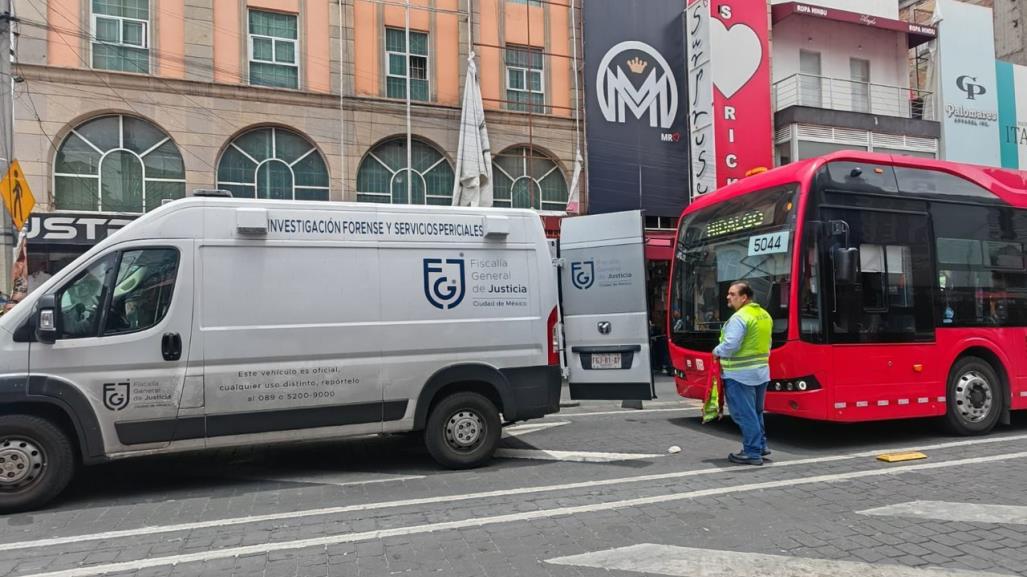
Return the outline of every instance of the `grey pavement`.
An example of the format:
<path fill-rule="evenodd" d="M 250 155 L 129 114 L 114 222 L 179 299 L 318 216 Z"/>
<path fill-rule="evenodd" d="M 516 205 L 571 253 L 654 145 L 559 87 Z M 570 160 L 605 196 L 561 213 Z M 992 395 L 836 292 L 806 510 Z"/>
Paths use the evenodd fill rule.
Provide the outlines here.
<path fill-rule="evenodd" d="M 443 471 L 408 437 L 387 437 L 121 461 L 84 470 L 66 496 L 46 510 L 0 518 L 0 576 L 37 575 L 286 575 L 309 576 L 336 575 L 589 575 L 690 574 L 703 556 L 681 554 L 696 550 L 738 558 L 739 574 L 786 575 L 795 562 L 817 574 L 871 576 L 873 566 L 895 567 L 894 575 L 955 576 L 1027 575 L 1027 525 L 1015 521 L 1027 510 L 1027 417 L 1017 414 L 1012 425 L 983 438 L 949 437 L 930 420 L 841 425 L 768 417 L 773 462 L 763 467 L 731 466 L 724 458 L 738 446 L 738 433 L 729 421 L 698 425 L 695 403 L 661 395 L 642 410 L 625 410 L 611 402 L 586 402 L 529 424 L 551 425 L 503 439 L 505 448 L 661 455 L 603 463 L 502 459 L 473 471 Z M 888 465 L 873 458 L 886 449 L 922 448 L 927 460 Z M 954 504 L 948 514 L 903 514 L 917 501 Z M 626 555 L 640 550 L 664 559 L 639 573 Z M 974 505 L 1004 505 L 1009 518 L 974 514 Z M 667 454 L 670 445 L 682 446 L 682 453 Z"/>

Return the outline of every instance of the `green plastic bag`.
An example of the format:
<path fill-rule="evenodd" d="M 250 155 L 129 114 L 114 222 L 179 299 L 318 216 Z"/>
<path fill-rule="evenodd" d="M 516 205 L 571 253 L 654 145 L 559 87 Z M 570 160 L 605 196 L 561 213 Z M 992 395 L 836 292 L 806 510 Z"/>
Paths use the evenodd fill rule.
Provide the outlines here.
<path fill-rule="evenodd" d="M 715 420 L 719 420 L 723 415 L 723 383 L 720 374 L 720 368 L 719 363 L 713 362 L 709 374 L 707 388 L 702 409 L 702 423 L 705 424 Z"/>

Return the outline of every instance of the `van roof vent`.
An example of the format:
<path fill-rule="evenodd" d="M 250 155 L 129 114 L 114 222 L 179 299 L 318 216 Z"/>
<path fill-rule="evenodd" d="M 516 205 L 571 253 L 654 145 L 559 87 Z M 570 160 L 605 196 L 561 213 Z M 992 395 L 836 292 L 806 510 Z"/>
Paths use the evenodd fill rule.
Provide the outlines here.
<path fill-rule="evenodd" d="M 193 192 L 193 196 L 198 197 L 209 197 L 232 198 L 232 194 L 230 191 L 222 189 L 195 189 Z"/>

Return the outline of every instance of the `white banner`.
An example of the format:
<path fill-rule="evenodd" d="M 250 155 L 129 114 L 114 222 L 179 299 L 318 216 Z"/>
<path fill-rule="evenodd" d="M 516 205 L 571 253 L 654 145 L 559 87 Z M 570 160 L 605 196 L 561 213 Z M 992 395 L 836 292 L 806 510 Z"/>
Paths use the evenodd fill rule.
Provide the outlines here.
<path fill-rule="evenodd" d="M 999 135 L 997 86 L 994 47 L 994 33 L 991 9 L 954 0 L 937 0 L 934 18 L 938 21 L 938 90 L 941 101 L 942 125 L 942 159 L 993 166 L 1001 166 Z"/>
<path fill-rule="evenodd" d="M 685 108 L 688 112 L 689 145 L 691 162 L 691 198 L 715 190 L 717 182 L 716 175 L 716 152 L 715 147 L 713 79 L 711 62 L 710 13 L 709 0 L 693 0 L 687 8 L 685 28 L 686 32 L 688 84 L 689 99 Z"/>

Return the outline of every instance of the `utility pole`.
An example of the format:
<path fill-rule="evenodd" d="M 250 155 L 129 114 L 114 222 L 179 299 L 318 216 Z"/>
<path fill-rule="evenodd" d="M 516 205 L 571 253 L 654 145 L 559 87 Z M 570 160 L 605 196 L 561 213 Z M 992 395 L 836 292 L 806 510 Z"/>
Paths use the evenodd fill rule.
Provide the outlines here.
<path fill-rule="evenodd" d="M 10 164 L 14 158 L 14 117 L 13 106 L 14 84 L 12 66 L 12 0 L 0 0 L 0 96 L 0 126 L 2 145 L 0 152 L 0 178 L 7 174 Z M 12 220 L 6 209 L 0 208 L 2 215 L 0 230 L 0 290 L 10 295 L 12 288 L 10 275 L 13 262 L 13 250 L 18 232 L 13 230 Z"/>

